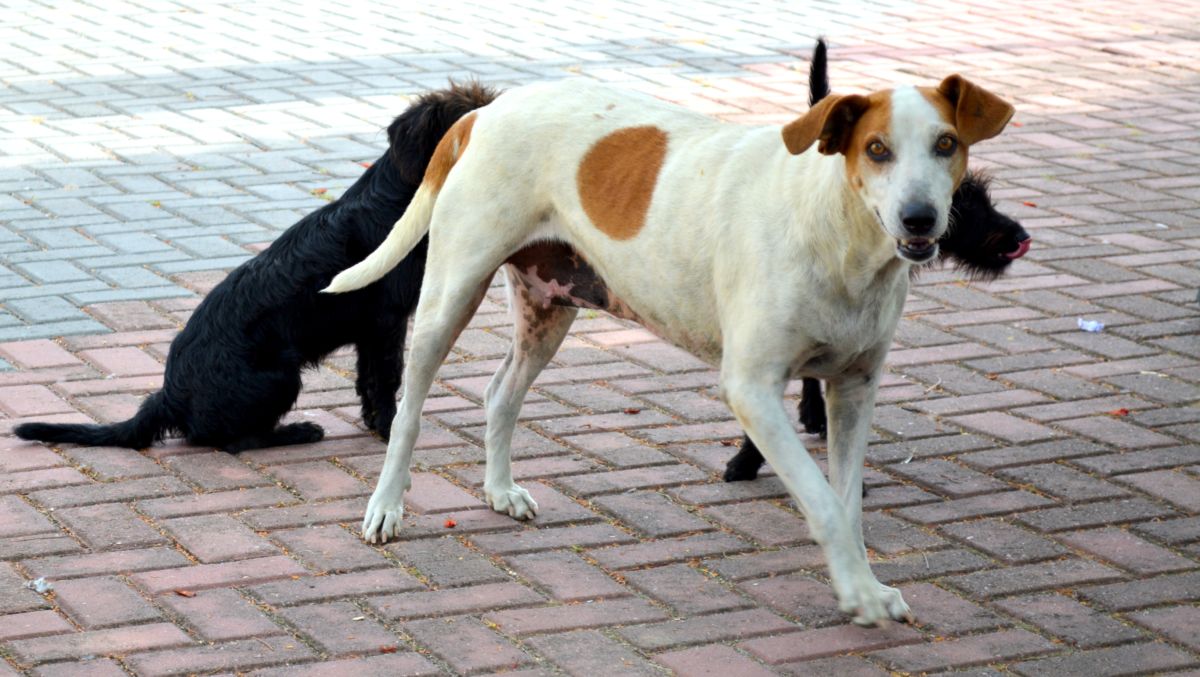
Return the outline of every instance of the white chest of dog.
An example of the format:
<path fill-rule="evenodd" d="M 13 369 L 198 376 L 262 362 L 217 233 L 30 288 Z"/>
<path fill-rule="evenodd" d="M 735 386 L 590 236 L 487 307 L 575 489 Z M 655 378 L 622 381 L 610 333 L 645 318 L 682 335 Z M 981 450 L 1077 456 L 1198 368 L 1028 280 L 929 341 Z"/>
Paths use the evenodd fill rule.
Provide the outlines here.
<path fill-rule="evenodd" d="M 428 260 L 401 400 L 382 473 L 364 516 L 363 538 L 385 540 L 398 529 L 423 400 L 446 353 L 475 310 L 494 271 L 530 242 L 555 241 L 570 245 L 594 267 L 613 296 L 608 305 L 719 367 L 723 397 L 803 511 L 827 558 L 839 606 L 865 625 L 911 617 L 899 591 L 878 583 L 868 566 L 861 530 L 862 467 L 879 377 L 908 289 L 908 266 L 932 259 L 948 221 L 951 196 L 966 170 L 968 145 L 1000 133 L 1012 114 L 1012 106 L 958 76 L 949 76 L 936 88 L 905 87 L 861 96 L 830 96 L 784 128 L 725 125 L 652 98 L 576 80 L 518 88 L 462 120 L 443 139 L 412 204 L 385 243 L 366 260 L 336 277 L 327 291 L 358 289 L 385 274 L 429 231 Z M 570 296 L 570 289 L 535 289 L 529 276 L 507 266 L 515 325 L 514 346 L 485 393 L 487 467 L 484 490 L 491 507 L 520 519 L 534 516 L 537 504 L 511 477 L 510 442 L 521 404 L 530 385 L 564 339 L 577 310 L 547 302 L 547 293 Z M 781 398 L 789 378 L 813 375 L 827 380 L 829 479 L 828 483 L 792 428 Z"/>

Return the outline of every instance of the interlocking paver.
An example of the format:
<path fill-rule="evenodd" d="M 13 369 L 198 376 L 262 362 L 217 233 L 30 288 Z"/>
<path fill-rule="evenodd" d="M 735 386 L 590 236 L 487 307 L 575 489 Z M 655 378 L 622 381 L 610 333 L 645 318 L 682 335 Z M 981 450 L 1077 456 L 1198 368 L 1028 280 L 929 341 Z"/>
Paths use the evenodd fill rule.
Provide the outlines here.
<path fill-rule="evenodd" d="M 1016 103 L 1016 126 L 972 152 L 972 163 L 993 173 L 993 197 L 1034 235 L 1034 249 L 997 282 L 965 282 L 950 268 L 922 272 L 897 333 L 867 455 L 865 534 L 879 579 L 902 586 L 919 624 L 885 631 L 853 629 L 836 609 L 819 547 L 769 468 L 760 481 L 725 485 L 719 477 L 741 431 L 719 399 L 717 371 L 633 324 L 583 312 L 561 351 L 533 388 L 514 439 L 514 474 L 543 506 L 536 520 L 521 525 L 483 506 L 482 393 L 511 335 L 502 290 L 495 287 L 445 368 L 426 417 L 401 540 L 380 548 L 354 536 L 385 446 L 359 428 L 353 357 L 344 351 L 310 374 L 293 417 L 326 426 L 322 443 L 230 455 L 174 442 L 147 450 L 51 448 L 0 438 L 0 673 L 90 675 L 257 671 L 267 674 L 429 674 L 513 670 L 515 674 L 705 674 L 878 675 L 898 671 L 978 670 L 987 674 L 1119 674 L 1197 668 L 1198 461 L 1200 354 L 1193 337 L 1200 326 L 1200 179 L 1196 176 L 1195 11 L 1183 0 L 990 5 L 974 0 L 951 16 L 928 4 L 614 2 L 601 13 L 562 3 L 471 4 L 371 14 L 340 0 L 323 5 L 322 22 L 298 22 L 295 6 L 276 1 L 160 12 L 125 2 L 11 9 L 0 46 L 0 327 L 0 432 L 23 420 L 101 421 L 125 418 L 159 383 L 169 341 L 208 290 L 295 220 L 345 190 L 384 148 L 383 128 L 413 94 L 471 74 L 500 87 L 571 75 L 621 83 L 730 121 L 781 124 L 806 107 L 805 59 L 817 32 L 828 36 L 834 91 L 857 91 L 960 72 Z M 55 597 L 21 587 L 39 575 L 58 585 Z M 1079 332 L 1077 318 L 1105 321 L 1102 333 Z M 803 438 L 823 464 L 822 443 Z"/>
<path fill-rule="evenodd" d="M 94 629 L 161 619 L 161 613 L 124 581 L 112 576 L 91 577 L 57 582 L 54 588 L 57 602 L 62 610 L 84 629 Z"/>

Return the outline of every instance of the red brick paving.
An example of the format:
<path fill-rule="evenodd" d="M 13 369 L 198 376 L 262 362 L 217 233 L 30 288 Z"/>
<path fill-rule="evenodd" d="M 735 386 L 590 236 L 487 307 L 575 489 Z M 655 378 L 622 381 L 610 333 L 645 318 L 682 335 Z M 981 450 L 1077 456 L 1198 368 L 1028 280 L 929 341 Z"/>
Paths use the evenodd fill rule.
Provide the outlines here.
<path fill-rule="evenodd" d="M 727 485 L 719 477 L 739 430 L 716 396 L 716 372 L 634 325 L 582 316 L 563 350 L 534 388 L 517 436 L 515 472 L 543 506 L 538 519 L 520 524 L 483 507 L 480 396 L 509 336 L 499 287 L 461 340 L 428 407 L 404 532 L 397 543 L 368 547 L 355 534 L 384 446 L 361 428 L 348 352 L 308 376 L 295 420 L 319 421 L 330 435 L 319 444 L 228 455 L 175 442 L 139 453 L 121 449 L 53 448 L 0 437 L 0 674 L 63 675 L 246 673 L 269 675 L 413 674 L 608 675 L 884 675 L 961 669 L 1023 675 L 1166 673 L 1200 669 L 1200 354 L 1195 290 L 1200 284 L 1200 100 L 1194 88 L 1200 56 L 1192 8 L 1183 2 L 1125 3 L 987 4 L 968 0 L 950 12 L 926 2 L 895 6 L 885 21 L 832 26 L 831 77 L 839 92 L 962 72 L 1017 102 L 1017 125 L 973 152 L 973 164 L 990 169 L 1001 208 L 1020 218 L 1036 239 L 1032 252 L 995 284 L 966 284 L 951 269 L 927 271 L 914 288 L 893 350 L 869 454 L 866 537 L 880 579 L 901 586 L 919 621 L 885 630 L 854 628 L 836 608 L 821 558 L 800 516 L 768 469 L 757 482 Z M 159 382 L 165 346 L 196 300 L 94 302 L 86 314 L 114 333 L 1 342 L 0 431 L 24 420 L 104 420 L 125 415 Z M 804 64 L 775 53 L 726 60 L 729 73 L 691 78 L 631 67 L 655 94 L 734 120 L 779 123 L 803 108 Z M 221 275 L 207 270 L 173 277 L 188 289 L 208 290 Z M 1078 316 L 1108 323 L 1099 335 L 1076 330 Z M 43 575 L 56 587 L 44 596 L 22 586 Z M 810 38 L 796 34 L 794 55 L 804 58 Z M 375 152 L 358 145 L 355 161 Z"/>

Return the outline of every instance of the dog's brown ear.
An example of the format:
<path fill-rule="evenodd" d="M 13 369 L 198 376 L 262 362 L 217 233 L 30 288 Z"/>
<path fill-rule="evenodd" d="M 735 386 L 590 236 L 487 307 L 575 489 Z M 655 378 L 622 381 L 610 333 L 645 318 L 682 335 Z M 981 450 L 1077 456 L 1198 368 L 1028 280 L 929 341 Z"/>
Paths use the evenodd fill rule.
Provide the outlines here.
<path fill-rule="evenodd" d="M 784 143 L 791 154 L 798 155 L 807 150 L 814 142 L 819 141 L 818 151 L 823 154 L 830 155 L 843 152 L 848 144 L 855 124 L 869 106 L 867 97 L 856 95 L 831 95 L 823 99 L 802 116 L 784 126 L 782 132 Z"/>
<path fill-rule="evenodd" d="M 1014 113 L 1013 106 L 994 94 L 972 83 L 958 74 L 953 74 L 944 79 L 938 87 L 938 92 L 955 106 L 955 124 L 961 143 L 968 145 L 994 137 L 1004 129 Z"/>

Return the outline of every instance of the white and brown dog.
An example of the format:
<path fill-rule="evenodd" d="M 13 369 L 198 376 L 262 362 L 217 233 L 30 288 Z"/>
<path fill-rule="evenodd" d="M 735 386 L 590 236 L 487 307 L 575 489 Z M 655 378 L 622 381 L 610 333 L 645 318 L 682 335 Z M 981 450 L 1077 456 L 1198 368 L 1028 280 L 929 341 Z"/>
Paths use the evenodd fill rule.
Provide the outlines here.
<path fill-rule="evenodd" d="M 429 231 L 428 261 L 401 398 L 381 476 L 363 517 L 363 537 L 372 542 L 397 534 L 423 403 L 439 366 L 472 316 L 497 268 L 505 263 L 516 330 L 510 353 L 486 390 L 486 499 L 494 509 L 523 520 L 536 514 L 536 502 L 511 479 L 510 441 L 524 395 L 569 331 L 578 306 L 604 308 L 637 320 L 664 338 L 719 366 L 723 397 L 803 511 L 826 556 L 840 607 L 862 625 L 912 617 L 898 590 L 879 583 L 869 568 L 861 531 L 862 471 L 878 381 L 907 294 L 910 265 L 931 260 L 947 224 L 951 196 L 966 170 L 968 146 L 999 134 L 1014 112 L 1010 104 L 955 74 L 935 88 L 904 87 L 866 95 L 830 96 L 784 128 L 724 124 L 649 97 L 577 80 L 518 87 L 462 120 L 442 139 L 412 205 L 377 251 L 333 280 L 327 292 L 343 292 L 365 286 L 390 270 Z M 793 430 L 781 397 L 788 380 L 803 375 L 827 380 L 829 483 Z M 579 251 L 607 286 L 600 295 L 538 274 L 538 261 L 570 253 Z"/>

